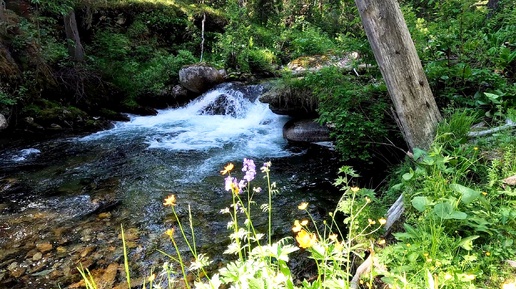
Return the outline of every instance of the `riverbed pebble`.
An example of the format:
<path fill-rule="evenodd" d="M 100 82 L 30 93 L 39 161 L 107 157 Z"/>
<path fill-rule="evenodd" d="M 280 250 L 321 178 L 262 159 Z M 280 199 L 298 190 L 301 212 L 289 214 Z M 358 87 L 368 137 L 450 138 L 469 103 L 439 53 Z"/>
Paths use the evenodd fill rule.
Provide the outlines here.
<path fill-rule="evenodd" d="M 47 242 L 48 243 L 42 243 L 36 244 L 36 248 L 42 253 L 45 253 L 51 250 L 52 250 L 53 246 L 53 245 Z"/>

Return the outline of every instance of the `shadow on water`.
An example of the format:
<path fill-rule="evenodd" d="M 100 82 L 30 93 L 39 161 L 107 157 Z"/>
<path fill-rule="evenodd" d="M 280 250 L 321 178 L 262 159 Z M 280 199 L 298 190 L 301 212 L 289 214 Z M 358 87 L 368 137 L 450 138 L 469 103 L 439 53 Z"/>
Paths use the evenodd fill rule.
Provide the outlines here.
<path fill-rule="evenodd" d="M 296 206 L 302 201 L 310 202 L 312 212 L 316 218 L 322 218 L 335 203 L 339 196 L 331 184 L 335 177 L 334 172 L 338 167 L 338 157 L 331 151 L 323 148 L 293 149 L 283 140 L 281 130 L 287 119 L 273 114 L 267 106 L 258 102 L 255 96 L 261 92 L 260 86 L 240 88 L 226 85 L 209 92 L 185 107 L 160 111 L 158 115 L 149 117 L 131 116 L 129 122 L 115 124 L 114 128 L 79 138 L 59 139 L 34 143 L 29 146 L 9 148 L 0 153 L 0 288 L 75 288 L 81 286 L 77 266 L 88 268 L 105 283 L 112 287 L 123 281 L 123 256 L 120 228 L 123 224 L 135 279 L 157 268 L 169 259 L 156 250 L 174 252 L 163 232 L 175 224 L 171 214 L 162 204 L 165 197 L 174 193 L 178 200 L 177 210 L 182 223 L 188 220 L 188 205 L 192 211 L 198 247 L 217 261 L 228 242 L 227 217 L 218 212 L 231 204 L 231 195 L 224 190 L 224 180 L 219 172 L 229 161 L 236 164 L 235 176 L 242 177 L 239 171 L 243 158 L 253 158 L 259 168 L 265 161 L 272 161 L 271 178 L 277 182 L 280 193 L 273 197 L 275 236 L 289 236 L 293 220 L 302 218 Z M 266 226 L 266 217 L 259 213 L 254 221 L 259 228 Z M 266 194 L 260 194 L 255 199 L 258 204 L 266 203 Z M 264 180 L 258 177 L 253 185 L 264 187 Z M 186 245 L 180 244 L 181 250 L 186 250 Z"/>

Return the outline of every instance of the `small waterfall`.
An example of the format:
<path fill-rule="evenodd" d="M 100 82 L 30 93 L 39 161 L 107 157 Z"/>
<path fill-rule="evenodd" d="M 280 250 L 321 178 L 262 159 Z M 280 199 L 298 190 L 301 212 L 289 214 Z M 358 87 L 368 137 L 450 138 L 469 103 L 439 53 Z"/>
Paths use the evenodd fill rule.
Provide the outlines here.
<path fill-rule="evenodd" d="M 172 152 L 188 152 L 188 164 L 199 164 L 199 171 L 211 170 L 225 162 L 246 157 L 258 158 L 263 157 L 283 157 L 291 154 L 286 148 L 286 143 L 282 136 L 282 127 L 288 118 L 276 115 L 270 111 L 267 104 L 260 103 L 258 97 L 263 89 L 260 85 L 247 86 L 233 83 L 224 83 L 200 96 L 185 106 L 180 108 L 160 110 L 156 116 L 130 116 L 130 121 L 116 123 L 113 129 L 101 132 L 82 138 L 81 141 L 93 143 L 98 142 L 105 143 L 111 139 L 116 142 L 122 139 L 126 142 L 144 142 L 149 150 L 156 149 Z"/>

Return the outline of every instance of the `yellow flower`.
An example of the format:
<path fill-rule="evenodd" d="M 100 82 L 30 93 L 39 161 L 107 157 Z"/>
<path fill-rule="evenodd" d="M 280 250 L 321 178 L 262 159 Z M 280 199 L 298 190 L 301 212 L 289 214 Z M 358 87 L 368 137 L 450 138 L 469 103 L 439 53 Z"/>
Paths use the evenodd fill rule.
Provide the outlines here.
<path fill-rule="evenodd" d="M 298 209 L 301 210 L 305 210 L 307 208 L 308 204 L 307 202 L 303 202 L 299 204 Z"/>
<path fill-rule="evenodd" d="M 330 234 L 328 237 L 328 239 L 335 242 L 337 241 L 337 236 L 338 238 L 337 234 Z"/>
<path fill-rule="evenodd" d="M 233 171 L 234 165 L 231 163 L 230 163 L 223 168 L 225 169 L 219 172 L 223 175 L 224 175 L 231 172 L 232 169 Z"/>
<path fill-rule="evenodd" d="M 240 191 L 240 189 L 238 185 L 232 182 L 230 185 L 230 187 L 232 191 L 235 195 L 238 195 Z"/>
<path fill-rule="evenodd" d="M 386 223 L 387 222 L 385 218 L 381 218 L 377 221 L 382 225 L 385 225 Z"/>
<path fill-rule="evenodd" d="M 156 274 L 153 274 L 148 277 L 148 282 L 151 283 L 155 280 L 156 276 Z"/>
<path fill-rule="evenodd" d="M 478 147 L 474 147 L 474 150 L 477 151 L 478 149 Z"/>
<path fill-rule="evenodd" d="M 377 243 L 380 245 L 384 245 L 386 242 L 386 240 L 384 239 L 380 239 Z"/>
<path fill-rule="evenodd" d="M 369 225 L 373 225 L 377 222 L 371 219 L 368 219 L 368 220 Z"/>
<path fill-rule="evenodd" d="M 166 230 L 165 234 L 169 236 L 171 238 L 173 238 L 174 232 L 174 228 L 173 228 Z"/>
<path fill-rule="evenodd" d="M 482 192 L 482 195 L 486 196 L 487 194 L 487 192 Z"/>
<path fill-rule="evenodd" d="M 316 242 L 317 238 L 315 234 L 307 232 L 306 230 L 302 229 L 300 230 L 298 234 L 297 233 L 296 239 L 299 244 L 299 247 L 304 249 L 312 247 Z"/>
<path fill-rule="evenodd" d="M 164 203 L 162 204 L 165 206 L 175 206 L 176 204 L 176 199 L 175 195 L 170 195 L 170 196 L 166 198 Z"/>
<path fill-rule="evenodd" d="M 475 279 L 475 275 L 471 274 L 468 274 L 464 276 L 464 279 L 468 281 L 471 281 Z"/>
<path fill-rule="evenodd" d="M 306 226 L 307 225 L 309 221 L 305 219 L 306 220 L 302 220 L 301 223 L 302 226 Z"/>
<path fill-rule="evenodd" d="M 412 245 L 409 243 L 407 243 L 406 246 L 409 247 Z"/>
<path fill-rule="evenodd" d="M 295 220 L 294 225 L 292 229 L 292 231 L 296 233 L 301 231 L 302 227 L 299 221 L 300 220 Z"/>
<path fill-rule="evenodd" d="M 486 256 L 490 256 L 492 254 L 488 251 L 486 252 L 485 253 Z"/>
<path fill-rule="evenodd" d="M 356 193 L 361 189 L 358 187 L 351 187 L 351 191 L 354 193 Z"/>
<path fill-rule="evenodd" d="M 371 199 L 369 197 L 365 197 L 366 203 L 371 203 Z"/>

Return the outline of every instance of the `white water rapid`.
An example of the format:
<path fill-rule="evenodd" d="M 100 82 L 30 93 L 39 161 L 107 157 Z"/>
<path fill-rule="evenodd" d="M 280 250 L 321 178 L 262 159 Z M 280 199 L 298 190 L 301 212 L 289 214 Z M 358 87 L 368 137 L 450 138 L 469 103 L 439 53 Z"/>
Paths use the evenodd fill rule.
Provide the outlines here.
<path fill-rule="evenodd" d="M 291 152 L 286 149 L 286 142 L 282 136 L 282 127 L 288 118 L 276 115 L 270 111 L 267 104 L 260 103 L 257 97 L 261 91 L 261 87 L 255 86 L 248 90 L 251 95 L 234 88 L 232 84 L 223 84 L 197 98 L 185 106 L 180 108 L 160 110 L 156 116 L 138 116 L 130 115 L 130 122 L 117 122 L 112 129 L 100 132 L 81 138 L 82 142 L 102 142 L 106 140 L 124 138 L 126 142 L 131 142 L 137 139 L 146 144 L 148 150 L 165 150 L 171 152 L 181 152 L 189 154 L 193 158 L 187 163 L 191 166 L 196 162 L 199 166 L 197 172 L 217 169 L 226 162 L 248 158 L 272 158 L 290 156 Z M 200 159 L 195 158 L 198 152 L 202 155 Z"/>

